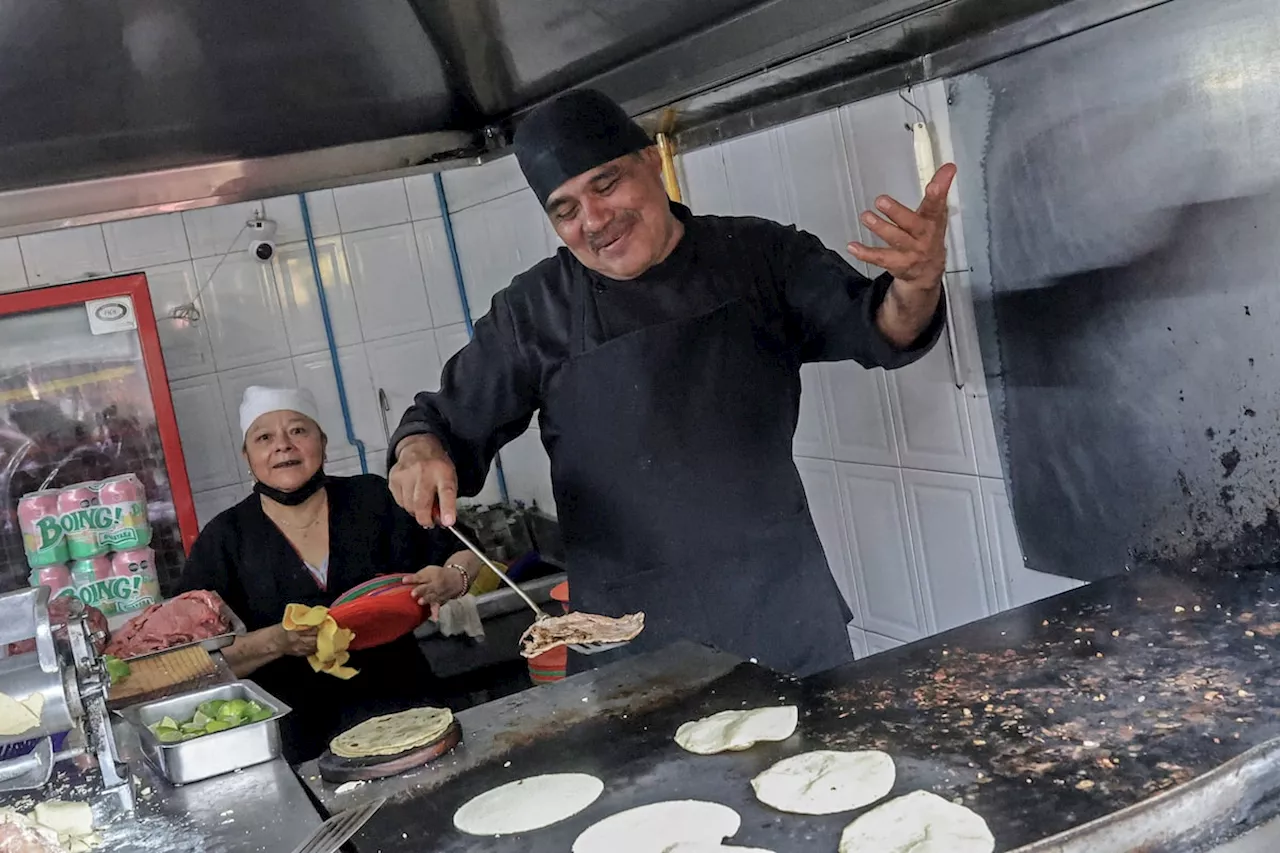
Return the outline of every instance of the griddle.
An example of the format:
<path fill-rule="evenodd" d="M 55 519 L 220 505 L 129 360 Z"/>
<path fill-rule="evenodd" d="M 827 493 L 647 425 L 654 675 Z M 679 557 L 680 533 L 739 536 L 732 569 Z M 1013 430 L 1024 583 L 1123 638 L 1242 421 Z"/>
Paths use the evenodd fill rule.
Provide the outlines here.
<path fill-rule="evenodd" d="M 1280 673 L 1275 669 L 1280 633 L 1280 572 L 1271 568 L 1209 575 L 1179 575 L 1155 570 L 1095 584 L 801 681 L 685 644 L 474 709 L 491 730 L 481 742 L 408 777 L 368 785 L 345 797 L 302 774 L 330 812 L 376 796 L 391 798 L 354 841 L 356 851 L 565 851 L 585 827 L 616 811 L 664 799 L 695 798 L 718 801 L 738 810 L 744 823 L 732 843 L 781 851 L 835 850 L 841 829 L 861 811 L 822 817 L 781 815 L 755 802 L 748 780 L 781 758 L 815 748 L 880 748 L 894 756 L 898 777 L 891 797 L 923 788 L 964 803 L 986 818 L 1001 851 L 1014 850 L 1159 797 L 1228 762 L 1276 758 L 1263 745 L 1280 735 Z M 606 781 L 606 792 L 588 810 L 559 825 L 522 836 L 486 840 L 464 836 L 452 829 L 453 811 L 489 788 L 531 775 L 556 772 L 591 772 Z M 671 739 L 678 724 L 719 710 L 795 702 L 803 712 L 796 737 L 736 754 L 705 757 L 685 753 Z M 1243 824 L 1273 816 L 1271 801 L 1261 801 L 1251 813 L 1233 817 Z"/>

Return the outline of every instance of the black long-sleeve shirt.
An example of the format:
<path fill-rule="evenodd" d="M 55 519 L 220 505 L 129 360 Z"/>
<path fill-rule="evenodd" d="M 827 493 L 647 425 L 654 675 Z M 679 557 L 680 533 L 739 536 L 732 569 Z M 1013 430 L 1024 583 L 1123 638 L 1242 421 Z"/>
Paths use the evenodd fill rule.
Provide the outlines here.
<path fill-rule="evenodd" d="M 699 316 L 733 299 L 746 299 L 760 311 L 782 311 L 788 340 L 802 362 L 854 360 L 866 367 L 900 368 L 922 357 L 940 337 L 945 319 L 944 299 L 918 341 L 899 350 L 880 333 L 875 318 L 893 278 L 887 274 L 870 281 L 813 235 L 767 220 L 745 217 L 693 216 L 685 206 L 672 205 L 687 230 L 669 258 L 632 281 L 616 281 L 585 269 L 565 247 L 519 276 L 494 298 L 489 313 L 476 322 L 473 340 L 445 365 L 439 392 L 418 394 L 391 440 L 391 451 L 406 436 L 427 433 L 441 439 L 457 470 L 461 495 L 475 495 L 482 487 L 496 451 L 526 430 L 570 353 L 574 282 L 590 282 L 585 328 L 588 349 L 648 326 Z"/>

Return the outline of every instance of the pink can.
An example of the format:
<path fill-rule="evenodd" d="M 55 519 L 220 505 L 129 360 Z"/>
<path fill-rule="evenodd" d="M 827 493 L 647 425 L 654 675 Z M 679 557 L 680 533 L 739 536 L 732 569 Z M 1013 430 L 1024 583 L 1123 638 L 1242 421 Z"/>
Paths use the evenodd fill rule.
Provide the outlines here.
<path fill-rule="evenodd" d="M 154 552 L 149 546 L 126 551 L 116 552 L 111 558 L 113 578 L 127 579 L 127 593 L 123 590 L 116 590 L 116 603 L 119 612 L 130 612 L 143 609 L 162 600 Z"/>
<path fill-rule="evenodd" d="M 116 551 L 148 546 L 152 538 L 148 519 L 144 487 L 136 475 L 127 474 L 102 480 L 98 488 L 98 498 L 103 509 L 110 511 L 110 528 L 99 532 L 99 539 Z"/>
<path fill-rule="evenodd" d="M 98 493 L 99 501 L 103 506 L 130 503 L 141 503 L 145 501 L 145 492 L 141 482 L 135 474 L 127 474 L 106 479 L 99 484 Z"/>
<path fill-rule="evenodd" d="M 110 527 L 110 513 L 99 510 L 99 498 L 96 483 L 81 483 L 63 489 L 59 494 L 57 503 L 62 529 L 66 538 L 69 555 L 72 560 L 82 560 L 107 554 L 111 549 L 111 545 L 101 539 L 100 531 Z"/>
<path fill-rule="evenodd" d="M 43 567 L 38 570 L 34 579 L 33 586 L 44 586 L 50 588 L 50 599 L 66 594 L 74 594 L 74 587 L 71 573 L 66 565 L 59 564 Z"/>
<path fill-rule="evenodd" d="M 27 494 L 20 499 L 17 508 L 18 520 L 28 564 L 33 570 L 48 566 L 64 564 L 69 558 L 67 543 L 59 519 L 58 503 L 60 493 L 56 490 L 44 490 Z"/>
<path fill-rule="evenodd" d="M 147 547 L 125 551 L 117 552 L 111 556 L 112 575 L 116 577 L 132 577 L 138 574 L 155 575 L 155 555 L 153 550 Z"/>
<path fill-rule="evenodd" d="M 92 487 L 96 484 L 86 482 L 77 484 L 64 488 L 58 493 L 57 508 L 59 512 L 64 513 L 99 505 L 98 491 Z"/>

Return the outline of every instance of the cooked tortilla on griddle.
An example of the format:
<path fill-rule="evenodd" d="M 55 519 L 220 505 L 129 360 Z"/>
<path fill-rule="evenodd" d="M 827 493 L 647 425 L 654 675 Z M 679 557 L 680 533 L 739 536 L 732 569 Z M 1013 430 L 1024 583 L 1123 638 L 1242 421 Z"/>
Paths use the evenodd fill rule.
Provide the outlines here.
<path fill-rule="evenodd" d="M 521 655 L 527 658 L 535 657 L 558 647 L 583 643 L 612 643 L 629 641 L 639 635 L 644 627 L 644 613 L 640 612 L 616 618 L 589 613 L 573 612 L 563 616 L 544 619 L 535 622 L 521 637 Z"/>

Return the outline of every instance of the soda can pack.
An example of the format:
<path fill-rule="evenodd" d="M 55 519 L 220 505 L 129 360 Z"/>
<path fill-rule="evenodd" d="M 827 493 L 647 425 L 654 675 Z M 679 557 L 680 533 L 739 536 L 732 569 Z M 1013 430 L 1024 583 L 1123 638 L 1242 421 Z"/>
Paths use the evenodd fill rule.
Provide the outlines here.
<path fill-rule="evenodd" d="M 150 529 L 144 488 L 138 476 L 127 474 L 99 481 L 80 483 L 62 489 L 35 491 L 19 500 L 17 514 L 33 585 L 49 586 L 53 595 L 72 594 L 109 615 L 142 609 L 161 600 Z"/>

